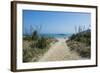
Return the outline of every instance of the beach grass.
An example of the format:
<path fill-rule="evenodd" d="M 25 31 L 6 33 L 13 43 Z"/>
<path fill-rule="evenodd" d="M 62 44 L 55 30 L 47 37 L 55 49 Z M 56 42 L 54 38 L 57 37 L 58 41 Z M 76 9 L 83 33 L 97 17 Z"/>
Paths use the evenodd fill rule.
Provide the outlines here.
<path fill-rule="evenodd" d="M 24 37 L 23 40 L 23 62 L 35 62 L 39 60 L 39 58 L 41 58 L 44 54 L 47 50 L 48 51 L 49 48 L 51 43 L 55 43 L 56 41 L 56 39 L 52 38 L 43 38 L 45 37 L 38 38 L 34 40 L 32 38 L 34 37 L 27 36 L 29 37 Z"/>
<path fill-rule="evenodd" d="M 91 31 L 84 31 L 86 32 L 76 33 L 78 34 L 74 34 L 69 38 L 70 39 L 66 41 L 67 45 L 69 46 L 71 51 L 76 51 L 81 57 L 86 58 L 91 58 Z"/>

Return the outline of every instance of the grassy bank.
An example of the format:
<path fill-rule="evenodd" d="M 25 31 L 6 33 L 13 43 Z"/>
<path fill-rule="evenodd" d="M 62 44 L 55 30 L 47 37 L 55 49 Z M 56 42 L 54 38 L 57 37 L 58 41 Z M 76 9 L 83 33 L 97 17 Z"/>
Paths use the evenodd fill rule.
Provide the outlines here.
<path fill-rule="evenodd" d="M 56 41 L 56 40 L 52 38 L 38 37 L 39 38 L 32 36 L 27 36 L 23 38 L 23 62 L 35 62 L 39 60 L 49 48 L 51 43 L 55 43 Z"/>
<path fill-rule="evenodd" d="M 87 30 L 76 34 L 74 34 L 69 38 L 70 39 L 66 41 L 68 45 L 69 46 L 71 51 L 76 51 L 81 57 L 86 58 L 90 58 L 91 56 L 91 31 L 89 30 Z"/>
<path fill-rule="evenodd" d="M 36 47 L 32 47 L 35 45 L 31 43 L 33 43 L 33 41 L 28 42 L 30 41 L 25 41 L 23 42 L 29 44 L 26 46 L 27 45 L 22 45 L 24 46 L 23 53 L 23 62 L 34 62 L 38 60 L 48 49 L 48 48 L 41 49 Z M 26 49 L 26 47 L 27 47 L 27 48 Z"/>

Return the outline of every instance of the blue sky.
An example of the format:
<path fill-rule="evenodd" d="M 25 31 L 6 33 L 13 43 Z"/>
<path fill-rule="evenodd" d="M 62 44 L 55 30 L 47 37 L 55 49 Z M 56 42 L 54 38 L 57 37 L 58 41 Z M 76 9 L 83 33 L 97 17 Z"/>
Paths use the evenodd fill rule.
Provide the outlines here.
<path fill-rule="evenodd" d="M 84 13 L 80 12 L 82 13 L 72 12 L 63 12 L 47 11 L 41 11 L 27 10 L 23 10 L 23 33 L 30 33 L 30 29 L 31 29 L 33 28 L 38 30 L 38 27 L 41 26 L 41 29 L 39 29 L 40 33 L 74 33 L 75 31 L 75 25 L 76 27 L 81 26 L 85 26 L 85 28 L 89 28 L 88 27 L 91 23 L 91 14 L 89 13 Z"/>

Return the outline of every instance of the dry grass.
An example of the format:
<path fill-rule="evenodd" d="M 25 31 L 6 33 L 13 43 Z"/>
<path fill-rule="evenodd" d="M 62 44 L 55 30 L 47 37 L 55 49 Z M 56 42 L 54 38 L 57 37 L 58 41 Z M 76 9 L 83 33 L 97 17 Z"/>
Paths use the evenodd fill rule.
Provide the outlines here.
<path fill-rule="evenodd" d="M 50 44 L 57 42 L 57 40 L 54 40 L 54 39 L 46 39 L 46 43 L 44 43 L 40 41 L 39 43 L 35 41 L 33 41 L 31 40 L 29 41 L 29 40 L 23 40 L 23 62 L 35 62 L 38 61 L 44 54 L 46 51 L 48 51 L 49 48 L 50 47 Z M 43 47 L 38 47 L 37 45 L 41 45 L 41 44 L 43 45 L 47 43 L 48 45 L 46 47 L 43 48 Z M 37 45 L 36 44 L 37 44 Z"/>
<path fill-rule="evenodd" d="M 68 46 L 69 46 L 71 51 L 75 51 L 82 57 L 86 58 L 90 58 L 91 56 L 91 47 L 86 45 L 87 44 L 75 41 L 67 41 Z"/>

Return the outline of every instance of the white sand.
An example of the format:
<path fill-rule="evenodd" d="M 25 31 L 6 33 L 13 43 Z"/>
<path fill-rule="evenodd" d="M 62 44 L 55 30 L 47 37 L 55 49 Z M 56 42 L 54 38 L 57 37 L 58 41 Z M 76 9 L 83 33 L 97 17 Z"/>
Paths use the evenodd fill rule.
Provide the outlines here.
<path fill-rule="evenodd" d="M 58 42 L 57 42 L 51 46 L 49 50 L 45 53 L 43 57 L 39 59 L 41 60 L 38 61 L 55 61 L 68 60 L 75 60 L 80 59 L 80 56 L 75 52 L 70 51 L 68 45 L 67 47 L 66 40 L 69 38 L 57 38 Z"/>

